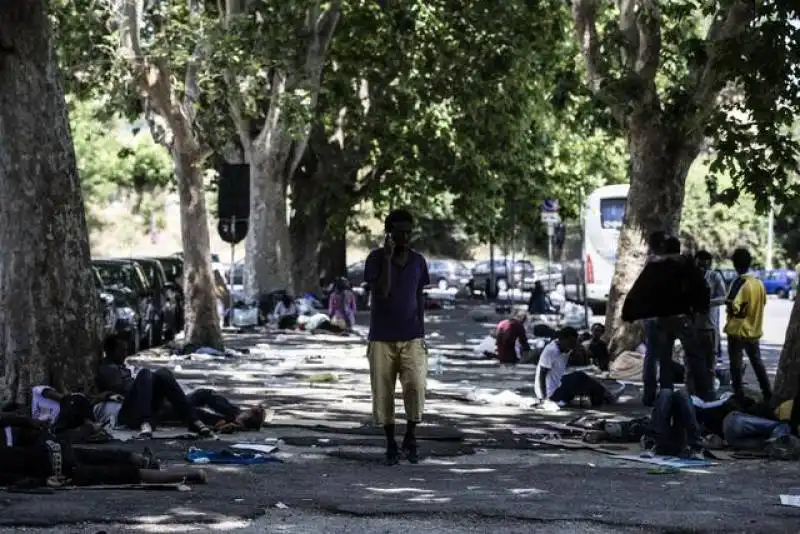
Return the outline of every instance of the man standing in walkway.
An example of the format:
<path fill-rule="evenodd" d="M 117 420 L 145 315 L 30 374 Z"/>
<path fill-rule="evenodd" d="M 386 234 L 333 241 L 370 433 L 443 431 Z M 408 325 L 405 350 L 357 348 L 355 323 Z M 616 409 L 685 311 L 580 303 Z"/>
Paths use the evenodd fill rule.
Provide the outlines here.
<path fill-rule="evenodd" d="M 743 396 L 743 353 L 747 354 L 757 378 L 765 402 L 769 402 L 771 395 L 771 384 L 761 357 L 759 343 L 763 330 L 764 309 L 766 304 L 766 293 L 763 283 L 757 278 L 748 273 L 752 264 L 752 256 L 746 248 L 738 248 L 733 252 L 732 259 L 738 277 L 732 284 L 726 300 L 727 316 L 725 331 L 727 335 L 731 377 L 734 394 L 739 397 Z"/>
<path fill-rule="evenodd" d="M 368 351 L 374 418 L 377 424 L 383 426 L 387 440 L 386 461 L 388 465 L 397 464 L 401 451 L 411 464 L 419 460 L 415 431 L 416 426 L 421 420 L 424 405 L 427 369 L 427 352 L 424 341 L 424 301 L 423 288 L 430 283 L 426 260 L 422 255 L 410 248 L 413 220 L 411 214 L 404 210 L 394 210 L 385 219 L 385 239 L 383 247 L 372 251 L 366 261 L 364 278 L 372 290 L 372 298 Z M 401 383 L 407 422 L 405 437 L 399 450 L 395 439 L 395 420 L 394 393 L 398 375 Z"/>
<path fill-rule="evenodd" d="M 711 400 L 713 396 L 713 383 L 693 321 L 694 315 L 708 313 L 710 299 L 709 290 L 702 273 L 697 267 L 693 259 L 680 254 L 680 241 L 674 237 L 668 237 L 664 243 L 663 254 L 654 256 L 648 261 L 626 297 L 622 312 L 622 319 L 627 322 L 645 319 L 652 319 L 647 328 L 647 358 L 658 362 L 659 385 L 661 389 L 674 389 L 673 352 L 675 339 L 679 339 L 686 355 L 685 362 L 690 369 L 696 393 L 702 400 Z M 642 402 L 648 406 L 653 404 L 657 393 L 650 383 L 652 376 L 645 365 L 645 390 Z"/>
<path fill-rule="evenodd" d="M 708 251 L 702 250 L 696 254 L 696 261 L 698 266 L 704 274 L 705 280 L 710 292 L 710 308 L 707 314 L 698 314 L 695 318 L 695 325 L 698 330 L 700 341 L 703 346 L 703 354 L 709 358 L 708 365 L 713 377 L 717 359 L 721 356 L 719 350 L 721 334 L 720 329 L 720 307 L 725 304 L 726 296 L 726 286 L 721 274 L 712 268 L 713 258 Z"/>

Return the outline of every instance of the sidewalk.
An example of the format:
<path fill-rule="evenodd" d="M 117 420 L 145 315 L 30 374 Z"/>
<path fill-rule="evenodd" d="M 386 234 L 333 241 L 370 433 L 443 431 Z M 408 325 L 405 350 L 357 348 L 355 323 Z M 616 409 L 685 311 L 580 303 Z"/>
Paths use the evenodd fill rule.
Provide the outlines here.
<path fill-rule="evenodd" d="M 426 424 L 420 427 L 422 461 L 421 465 L 382 466 L 383 441 L 380 429 L 369 426 L 371 404 L 363 340 L 324 335 L 236 335 L 229 340 L 232 347 L 250 347 L 250 355 L 229 359 L 175 359 L 155 350 L 138 359 L 141 364 L 171 367 L 185 385 L 213 387 L 243 404 L 266 400 L 276 413 L 273 423 L 261 432 L 225 437 L 236 442 L 281 438 L 281 463 L 261 466 L 224 466 L 209 468 L 210 482 L 187 493 L 95 490 L 70 490 L 51 495 L 3 494 L 0 526 L 50 527 L 69 532 L 166 532 L 192 528 L 254 532 L 449 532 L 699 532 L 796 533 L 800 522 L 800 508 L 779 507 L 779 494 L 800 494 L 800 463 L 737 460 L 692 472 L 656 474 L 650 465 L 621 460 L 594 452 L 535 447 L 515 431 L 575 417 L 579 412 L 542 413 L 525 407 L 470 403 L 462 397 L 473 389 L 523 391 L 529 383 L 533 368 L 505 369 L 491 362 L 457 357 L 486 331 L 483 326 L 446 313 L 429 316 L 433 347 L 447 355 L 441 376 L 430 376 Z M 214 448 L 229 446 L 231 442 L 154 440 L 122 444 L 132 449 L 148 445 L 169 464 L 181 464 L 187 446 Z M 614 412 L 636 414 L 645 412 L 634 402 L 614 407 Z"/>

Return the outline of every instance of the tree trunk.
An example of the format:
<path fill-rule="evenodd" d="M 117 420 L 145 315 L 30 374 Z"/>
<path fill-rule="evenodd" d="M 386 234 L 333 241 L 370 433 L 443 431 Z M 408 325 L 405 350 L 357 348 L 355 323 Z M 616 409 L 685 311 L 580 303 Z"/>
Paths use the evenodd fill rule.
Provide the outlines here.
<path fill-rule="evenodd" d="M 338 277 L 342 277 L 347 275 L 346 239 L 346 230 L 344 226 L 337 225 L 333 227 L 329 227 L 323 238 L 319 258 L 319 272 L 324 284 L 328 284 Z"/>
<path fill-rule="evenodd" d="M 193 151 L 187 148 L 181 136 L 176 133 L 172 148 L 173 158 L 175 166 L 180 202 L 182 244 L 184 253 L 184 276 L 183 283 L 185 298 L 185 340 L 192 344 L 222 348 L 223 343 L 211 261 L 209 229 L 202 174 Z"/>
<path fill-rule="evenodd" d="M 644 265 L 647 253 L 646 242 L 647 236 L 652 232 L 660 230 L 675 234 L 679 226 L 683 201 L 685 181 L 690 167 L 699 152 L 698 145 L 687 145 L 679 134 L 668 135 L 663 127 L 650 121 L 638 121 L 634 118 L 630 121 L 628 136 L 630 190 L 628 194 L 624 225 L 620 233 L 616 264 L 606 314 L 606 331 L 610 339 L 610 350 L 613 355 L 626 350 L 632 350 L 643 341 L 643 330 L 640 323 L 624 323 L 621 319 L 622 306 L 629 290 Z"/>
<path fill-rule="evenodd" d="M 292 255 L 290 233 L 287 218 L 287 186 L 284 171 L 291 141 L 287 140 L 276 140 L 276 144 L 284 145 L 272 148 L 264 154 L 255 153 L 251 157 L 249 230 L 246 241 L 246 283 L 247 293 L 254 296 L 272 291 L 292 288 Z"/>
<path fill-rule="evenodd" d="M 314 291 L 318 288 L 320 280 L 319 262 L 322 243 L 332 211 L 331 207 L 336 205 L 335 199 L 325 193 L 324 182 L 333 178 L 325 171 L 329 167 L 309 147 L 302 163 L 295 171 L 292 177 L 292 186 L 291 203 L 293 212 L 290 225 L 293 257 L 292 262 L 294 289 L 297 294 L 307 291 Z"/>
<path fill-rule="evenodd" d="M 57 64 L 46 6 L 43 0 L 4 0 L 0 5 L 0 252 L 0 357 L 3 361 L 5 396 L 20 403 L 30 402 L 31 385 L 46 384 L 62 391 L 91 391 L 101 345 L 99 304 L 90 267 L 90 252 L 82 197 L 61 77 Z"/>
<path fill-rule="evenodd" d="M 773 401 L 776 405 L 784 401 L 793 399 L 800 384 L 800 298 L 795 298 L 777 370 Z"/>

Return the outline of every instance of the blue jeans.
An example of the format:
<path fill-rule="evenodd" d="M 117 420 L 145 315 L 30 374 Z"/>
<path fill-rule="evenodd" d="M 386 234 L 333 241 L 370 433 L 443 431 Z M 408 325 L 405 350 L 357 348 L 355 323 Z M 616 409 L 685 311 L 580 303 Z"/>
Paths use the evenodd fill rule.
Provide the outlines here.
<path fill-rule="evenodd" d="M 699 332 L 694 326 L 693 322 L 688 316 L 672 316 L 655 318 L 650 328 L 651 346 L 653 357 L 657 362 L 650 365 L 658 365 L 659 385 L 661 389 L 673 389 L 676 377 L 676 373 L 673 364 L 673 352 L 675 340 L 679 339 L 684 351 L 684 361 L 688 375 L 692 377 L 693 394 L 706 401 L 713 400 L 713 379 L 709 363 L 711 348 L 708 343 L 704 343 Z M 649 392 L 646 384 L 645 393 Z"/>
<path fill-rule="evenodd" d="M 725 439 L 731 447 L 742 449 L 762 449 L 768 440 L 791 434 L 789 425 L 781 422 L 750 415 L 740 412 L 732 412 L 725 417 L 723 424 L 723 431 Z"/>
<path fill-rule="evenodd" d="M 643 396 L 646 400 L 649 397 L 654 398 L 658 387 L 658 360 L 653 349 L 653 337 L 654 319 L 645 319 L 643 322 L 645 337 L 645 347 L 646 351 L 643 364 L 643 375 L 642 379 L 644 384 L 644 392 Z"/>
<path fill-rule="evenodd" d="M 683 391 L 674 391 L 667 389 L 662 389 L 657 395 L 652 413 L 650 426 L 645 433 L 646 438 L 654 444 L 656 453 L 661 455 L 680 456 L 688 449 L 700 447 L 702 439 L 693 404 L 687 393 Z"/>

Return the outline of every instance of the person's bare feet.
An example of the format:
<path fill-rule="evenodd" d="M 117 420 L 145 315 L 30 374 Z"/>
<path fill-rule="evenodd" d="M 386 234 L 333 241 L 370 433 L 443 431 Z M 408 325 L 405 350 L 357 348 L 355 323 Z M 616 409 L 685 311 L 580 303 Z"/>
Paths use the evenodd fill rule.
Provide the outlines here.
<path fill-rule="evenodd" d="M 235 423 L 246 429 L 253 429 L 257 430 L 261 428 L 263 424 L 272 418 L 272 411 L 267 409 L 264 405 L 259 405 L 243 411 L 236 419 Z"/>

